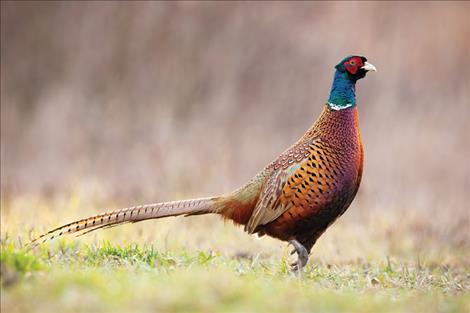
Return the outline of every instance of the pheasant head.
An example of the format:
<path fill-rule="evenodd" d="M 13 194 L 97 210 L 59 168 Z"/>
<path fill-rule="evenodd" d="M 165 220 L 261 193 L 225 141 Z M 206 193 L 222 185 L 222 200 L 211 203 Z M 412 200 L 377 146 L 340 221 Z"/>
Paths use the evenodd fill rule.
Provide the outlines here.
<path fill-rule="evenodd" d="M 376 71 L 375 66 L 370 63 L 368 63 L 366 58 L 362 56 L 348 56 L 339 62 L 335 67 L 336 70 L 332 87 L 327 104 L 334 110 L 338 110 L 356 106 L 355 87 L 357 80 L 364 78 L 368 71 Z"/>

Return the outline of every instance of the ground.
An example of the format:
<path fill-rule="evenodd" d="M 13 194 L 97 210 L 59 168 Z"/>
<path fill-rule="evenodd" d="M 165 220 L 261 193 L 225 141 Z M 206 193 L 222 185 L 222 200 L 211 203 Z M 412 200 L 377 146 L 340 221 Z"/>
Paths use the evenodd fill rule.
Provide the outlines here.
<path fill-rule="evenodd" d="M 301 278 L 289 272 L 290 248 L 284 243 L 265 237 L 258 239 L 245 233 L 239 228 L 214 216 L 206 216 L 148 221 L 101 231 L 77 238 L 66 237 L 30 250 L 24 245 L 29 239 L 50 227 L 99 211 L 93 208 L 101 205 L 100 201 L 88 201 L 76 195 L 50 201 L 47 197 L 9 199 L 2 201 L 1 268 L 2 291 L 1 296 L 1 312 L 143 312 L 147 311 L 180 312 L 196 311 L 205 312 L 313 312 L 470 312 L 470 289 L 469 253 L 466 241 L 460 244 L 445 244 L 446 239 L 436 235 L 432 227 L 412 216 L 400 220 L 377 212 L 364 219 L 363 213 L 349 214 L 331 227 L 313 249 L 311 258 Z M 41 212 L 34 216 L 22 214 L 25 212 Z M 91 209 L 83 211 L 83 206 Z"/>

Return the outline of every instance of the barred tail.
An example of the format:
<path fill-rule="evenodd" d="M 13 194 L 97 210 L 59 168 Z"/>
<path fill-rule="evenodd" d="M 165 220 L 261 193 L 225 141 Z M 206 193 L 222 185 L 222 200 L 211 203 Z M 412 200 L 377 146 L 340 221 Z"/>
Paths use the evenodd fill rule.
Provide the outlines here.
<path fill-rule="evenodd" d="M 205 198 L 177 201 L 167 202 L 151 204 L 136 206 L 94 216 L 76 221 L 54 229 L 46 233 L 31 241 L 28 245 L 33 248 L 40 244 L 66 234 L 79 233 L 78 236 L 94 231 L 101 228 L 117 226 L 129 222 L 133 223 L 149 219 L 153 219 L 172 216 L 204 214 L 208 213 L 217 212 L 219 200 L 219 197 L 209 197 Z"/>

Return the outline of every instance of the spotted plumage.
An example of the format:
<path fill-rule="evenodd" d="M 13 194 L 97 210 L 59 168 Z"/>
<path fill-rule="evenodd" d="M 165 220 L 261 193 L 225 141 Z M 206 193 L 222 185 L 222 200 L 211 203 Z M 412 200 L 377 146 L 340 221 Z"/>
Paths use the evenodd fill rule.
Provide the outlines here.
<path fill-rule="evenodd" d="M 76 221 L 54 229 L 32 241 L 33 246 L 64 234 L 77 233 L 82 234 L 102 228 L 115 226 L 125 223 L 179 215 L 194 215 L 212 213 L 219 214 L 237 224 L 244 225 L 247 232 L 270 236 L 292 243 L 299 257 L 293 267 L 300 270 L 306 263 L 311 249 L 320 235 L 348 208 L 357 193 L 361 179 L 363 164 L 363 150 L 359 127 L 359 117 L 355 96 L 355 87 L 357 80 L 365 77 L 367 71 L 376 70 L 364 57 L 350 56 L 342 60 L 337 66 L 329 98 L 319 118 L 295 144 L 288 149 L 245 185 L 231 193 L 222 196 L 152 204 L 128 208 Z"/>

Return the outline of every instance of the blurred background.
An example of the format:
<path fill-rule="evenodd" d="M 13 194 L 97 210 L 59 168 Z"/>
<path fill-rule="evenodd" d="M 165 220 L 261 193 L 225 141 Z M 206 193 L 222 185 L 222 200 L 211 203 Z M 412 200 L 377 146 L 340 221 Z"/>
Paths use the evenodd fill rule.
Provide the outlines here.
<path fill-rule="evenodd" d="M 15 203 L 17 198 L 50 199 L 65 197 L 94 198 L 93 205 L 119 206 L 225 193 L 242 185 L 302 135 L 320 113 L 329 93 L 334 65 L 346 55 L 355 54 L 365 55 L 379 70 L 358 83 L 357 94 L 365 152 L 365 165 L 363 182 L 357 198 L 341 223 L 369 229 L 358 240 L 365 240 L 379 227 L 386 239 L 406 222 L 417 246 L 427 240 L 460 249 L 469 249 L 470 205 L 470 36 L 469 3 L 435 2 L 428 3 L 338 2 L 301 3 L 125 2 L 34 2 L 1 2 L 1 192 L 3 217 L 18 213 L 29 217 L 23 225 L 32 225 L 30 219 L 41 210 L 41 206 Z M 61 213 L 70 218 L 83 216 L 83 210 L 72 213 Z M 200 225 L 212 220 L 196 218 Z M 53 205 L 48 208 L 53 212 L 62 209 Z M 87 212 L 99 212 L 100 208 L 92 207 Z M 9 223 L 2 218 L 2 227 Z"/>

